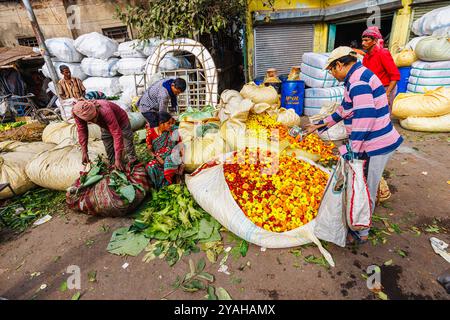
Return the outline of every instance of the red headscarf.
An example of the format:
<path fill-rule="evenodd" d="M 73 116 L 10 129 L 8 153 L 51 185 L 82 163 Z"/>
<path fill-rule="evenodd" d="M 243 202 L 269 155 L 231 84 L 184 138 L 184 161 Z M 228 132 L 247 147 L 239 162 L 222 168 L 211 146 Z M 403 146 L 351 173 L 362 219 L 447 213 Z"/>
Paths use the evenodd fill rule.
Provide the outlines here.
<path fill-rule="evenodd" d="M 381 48 L 385 47 L 384 46 L 384 42 L 383 37 L 378 27 L 376 26 L 372 26 L 370 27 L 369 27 L 363 32 L 362 37 L 372 37 L 376 39 L 377 39 L 377 45 Z"/>
<path fill-rule="evenodd" d="M 94 100 L 80 100 L 73 106 L 72 113 L 81 119 L 85 121 L 89 121 L 93 120 L 96 116 L 98 111 L 98 108 L 101 106 Z"/>

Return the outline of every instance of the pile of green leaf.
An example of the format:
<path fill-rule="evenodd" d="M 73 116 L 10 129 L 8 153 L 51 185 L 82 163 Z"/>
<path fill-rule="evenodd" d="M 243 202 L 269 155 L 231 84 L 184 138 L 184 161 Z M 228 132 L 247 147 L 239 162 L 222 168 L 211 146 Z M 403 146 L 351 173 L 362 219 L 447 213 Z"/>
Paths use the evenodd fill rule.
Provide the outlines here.
<path fill-rule="evenodd" d="M 104 178 L 109 176 L 109 182 L 108 186 L 112 188 L 121 198 L 127 204 L 131 203 L 134 201 L 136 194 L 136 190 L 138 189 L 145 193 L 145 191 L 142 186 L 138 184 L 134 184 L 129 181 L 124 173 L 117 170 L 113 170 L 109 172 L 107 166 L 103 161 L 100 155 L 92 165 L 90 171 L 80 176 L 80 182 L 81 184 L 79 188 L 85 188 L 91 186 L 95 184 Z"/>
<path fill-rule="evenodd" d="M 31 190 L 22 195 L 4 201 L 0 210 L 1 217 L 0 222 L 0 227 L 9 228 L 16 231 L 22 231 L 24 230 L 37 219 L 48 214 L 52 215 L 64 209 L 65 205 L 65 192 L 49 190 L 40 188 Z M 21 204 L 25 205 L 25 210 L 23 212 L 20 205 Z"/>
<path fill-rule="evenodd" d="M 0 124 L 0 132 L 2 131 L 6 131 L 15 128 L 17 128 L 26 124 L 28 123 L 25 121 L 17 121 L 19 122 L 4 123 Z"/>
<path fill-rule="evenodd" d="M 213 106 L 209 105 L 208 105 L 203 108 L 202 109 L 190 107 L 187 108 L 186 111 L 179 116 L 179 121 L 190 121 L 201 120 L 211 118 L 213 118 L 215 114 L 216 110 Z"/>
<path fill-rule="evenodd" d="M 146 262 L 156 258 L 165 258 L 170 267 L 180 260 L 183 255 L 188 255 L 192 252 L 207 251 L 207 255 L 211 262 L 216 260 L 218 255 L 223 251 L 222 238 L 219 231 L 221 226 L 217 221 L 198 206 L 185 186 L 174 184 L 153 192 L 150 200 L 142 206 L 137 214 L 136 219 L 126 234 L 122 234 L 120 241 L 112 238 L 116 243 L 114 246 L 115 250 L 109 251 L 116 254 L 128 254 L 127 250 L 120 250 L 120 242 L 124 240 L 124 245 L 129 246 L 127 238 L 133 238 L 136 243 L 142 244 L 142 235 L 155 242 L 149 244 L 146 250 L 148 252 L 144 258 Z"/>

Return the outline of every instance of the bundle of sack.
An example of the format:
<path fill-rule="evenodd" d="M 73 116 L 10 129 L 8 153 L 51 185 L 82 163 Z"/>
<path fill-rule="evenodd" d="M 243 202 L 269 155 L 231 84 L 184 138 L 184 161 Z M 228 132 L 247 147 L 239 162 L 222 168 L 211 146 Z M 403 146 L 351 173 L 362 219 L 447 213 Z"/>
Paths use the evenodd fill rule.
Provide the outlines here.
<path fill-rule="evenodd" d="M 136 40 L 120 43 L 97 32 L 82 35 L 75 40 L 68 38 L 54 38 L 46 40 L 46 44 L 52 57 L 59 79 L 63 79 L 59 69 L 60 65 L 64 64 L 69 67 L 73 76 L 82 80 L 87 92 L 92 91 L 101 91 L 107 96 L 120 96 L 117 102 L 123 109 L 129 109 L 133 97 L 143 93 L 144 87 L 136 92 L 136 85 L 144 85 L 144 75 L 148 57 L 152 55 L 163 40 L 152 38 L 144 41 Z M 160 62 L 160 70 L 167 71 L 178 69 L 188 69 L 192 67 L 187 58 L 169 53 Z M 145 78 L 147 86 L 160 79 L 161 74 Z M 42 71 L 46 77 L 50 78 L 48 66 L 44 64 Z M 55 85 L 51 82 L 48 88 L 56 94 Z"/>
<path fill-rule="evenodd" d="M 301 73 L 301 78 L 307 87 L 305 90 L 304 107 L 304 114 L 307 116 L 312 116 L 319 113 L 323 105 L 336 102 L 340 103 L 342 101 L 344 90 L 342 84 L 324 69 L 330 53 L 317 53 L 309 52 L 303 54 L 302 58 Z"/>
<path fill-rule="evenodd" d="M 392 114 L 400 119 L 400 124 L 403 128 L 416 131 L 433 132 L 450 132 L 450 87 L 439 87 L 439 88 L 421 93 L 400 93 L 395 99 L 393 105 Z"/>
<path fill-rule="evenodd" d="M 150 188 L 150 183 L 144 165 L 140 163 L 127 163 L 124 173 L 116 170 L 108 168 L 99 157 L 93 164 L 89 170 L 81 172 L 80 176 L 67 191 L 66 196 L 66 201 L 69 208 L 93 215 L 113 217 L 119 217 L 130 213 L 141 204 Z"/>

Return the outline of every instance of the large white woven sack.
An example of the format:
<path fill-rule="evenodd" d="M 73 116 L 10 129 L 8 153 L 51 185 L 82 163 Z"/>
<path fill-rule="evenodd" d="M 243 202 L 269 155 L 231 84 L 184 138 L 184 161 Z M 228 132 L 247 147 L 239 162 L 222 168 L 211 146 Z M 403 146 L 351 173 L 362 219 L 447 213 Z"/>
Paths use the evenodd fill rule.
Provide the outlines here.
<path fill-rule="evenodd" d="M 74 44 L 74 40 L 69 38 L 64 37 L 55 38 L 47 39 L 45 43 L 49 51 L 50 55 L 63 62 L 79 62 L 83 59 L 83 55 L 77 51 Z"/>
<path fill-rule="evenodd" d="M 102 92 L 107 96 L 113 96 L 118 95 L 121 91 L 119 80 L 119 77 L 113 77 L 109 78 L 101 77 L 90 77 L 83 81 L 83 85 L 86 87 L 86 92 L 93 91 L 98 91 Z"/>
<path fill-rule="evenodd" d="M 304 226 L 285 232 L 279 233 L 271 232 L 259 227 L 246 217 L 244 213 L 233 198 L 225 179 L 223 169 L 223 163 L 213 167 L 196 171 L 190 175 L 185 176 L 186 185 L 197 203 L 223 225 L 228 230 L 247 241 L 262 247 L 269 248 L 286 248 L 299 246 L 313 242 L 318 246 L 320 251 L 331 266 L 334 266 L 334 262 L 329 252 L 324 249 L 314 233 L 316 221 L 314 220 Z M 326 169 L 305 158 L 299 159 L 318 167 L 328 173 L 331 173 Z M 217 159 L 222 163 L 226 160 L 226 154 Z"/>
<path fill-rule="evenodd" d="M 164 71 L 168 71 L 180 69 L 188 69 L 192 68 L 192 66 L 188 59 L 184 58 L 186 57 L 178 56 L 166 55 L 161 61 L 159 65 L 159 70 Z"/>
<path fill-rule="evenodd" d="M 278 92 L 271 86 L 259 86 L 253 83 L 248 84 L 244 85 L 239 94 L 245 99 L 250 99 L 253 103 L 257 104 L 262 103 L 266 103 L 270 105 L 277 104 L 279 101 Z"/>
<path fill-rule="evenodd" d="M 144 128 L 145 124 L 146 124 L 146 120 L 142 114 L 143 113 L 137 112 L 131 112 L 127 113 L 129 118 L 131 127 L 133 131 L 136 131 L 140 129 Z"/>
<path fill-rule="evenodd" d="M 337 86 L 339 87 L 323 88 L 309 88 L 305 89 L 304 108 L 304 114 L 307 116 L 312 116 L 318 114 L 323 106 L 327 105 L 331 103 L 341 103 L 343 99 L 344 91 L 344 86 Z"/>
<path fill-rule="evenodd" d="M 35 155 L 34 153 L 26 152 L 10 152 L 0 154 L 0 183 L 10 183 L 11 186 L 16 194 L 20 195 L 36 186 L 27 176 L 25 172 L 25 168 L 28 163 Z M 0 199 L 4 199 L 12 197 L 13 195 L 9 188 L 7 188 L 0 192 Z"/>
<path fill-rule="evenodd" d="M 111 58 L 107 60 L 92 58 L 87 57 L 83 59 L 81 63 L 81 67 L 84 73 L 92 77 L 115 77 L 118 73 L 118 66 L 119 58 Z"/>
<path fill-rule="evenodd" d="M 117 65 L 118 69 L 118 72 L 123 75 L 128 75 L 141 74 L 145 71 L 144 70 L 146 63 L 146 59 L 144 58 L 121 58 Z"/>
<path fill-rule="evenodd" d="M 77 127 L 73 120 L 69 122 L 54 122 L 47 125 L 43 132 L 42 137 L 42 141 L 46 143 L 60 144 L 64 142 L 68 142 L 74 144 L 78 142 L 78 136 Z M 101 129 L 98 125 L 94 124 L 88 124 L 89 138 L 91 140 L 97 140 L 101 139 Z"/>
<path fill-rule="evenodd" d="M 56 146 L 56 145 L 52 143 L 38 142 L 24 142 L 9 140 L 1 142 L 0 143 L 0 152 L 4 153 L 5 152 L 25 152 L 32 153 L 36 154 L 50 149 Z"/>
<path fill-rule="evenodd" d="M 450 35 L 450 26 L 449 22 L 450 12 L 450 5 L 445 7 L 444 7 L 433 10 L 427 13 L 413 23 L 411 30 L 417 35 L 422 36 L 426 35 L 443 36 Z"/>
<path fill-rule="evenodd" d="M 80 174 L 85 168 L 82 163 L 82 153 L 79 145 L 64 142 L 52 149 L 41 153 L 35 156 L 27 165 L 25 171 L 31 181 L 40 186 L 48 189 L 64 191 L 68 188 L 79 178 Z M 107 155 L 102 141 L 91 141 L 88 147 L 88 153 L 91 160 L 95 160 L 98 155 Z"/>
<path fill-rule="evenodd" d="M 118 47 L 118 52 L 121 58 L 145 58 L 153 54 L 156 49 L 161 42 L 163 41 L 155 38 L 151 38 L 146 41 L 134 40 L 121 43 Z"/>
<path fill-rule="evenodd" d="M 336 79 L 325 70 L 323 68 L 325 67 L 327 60 L 329 56 L 329 53 L 317 53 L 309 52 L 303 54 L 302 59 L 301 70 L 301 74 L 300 78 L 304 81 L 306 85 L 312 88 L 323 88 L 334 87 L 339 85 L 339 81 Z"/>
<path fill-rule="evenodd" d="M 400 121 L 400 125 L 404 128 L 410 130 L 424 132 L 450 132 L 450 113 L 445 115 L 437 117 L 409 117 Z"/>
<path fill-rule="evenodd" d="M 419 37 L 415 37 L 410 40 L 405 46 L 405 49 L 410 49 L 414 51 L 416 46 L 418 43 L 420 41 L 429 36 L 421 36 Z"/>
<path fill-rule="evenodd" d="M 450 38 L 446 36 L 444 37 L 428 37 L 418 42 L 415 49 L 415 53 L 420 60 L 425 61 L 432 61 L 430 62 L 439 61 L 450 61 Z"/>
<path fill-rule="evenodd" d="M 83 81 L 84 80 L 88 77 L 83 71 L 80 63 L 71 63 L 55 61 L 53 63 L 54 66 L 59 79 L 60 79 L 64 78 L 59 69 L 60 65 L 64 65 L 68 66 L 71 72 L 72 77 L 74 77 L 78 78 Z M 48 69 L 47 64 L 44 64 L 42 68 L 42 72 L 46 78 L 51 78 L 50 73 Z"/>
<path fill-rule="evenodd" d="M 29 143 L 14 141 L 5 141 L 0 143 L 0 183 L 9 183 L 16 194 L 19 195 L 31 189 L 35 186 L 28 177 L 25 172 L 25 168 L 29 161 L 37 154 L 53 148 L 55 144 L 48 144 L 41 142 L 35 142 Z M 0 192 L 0 199 L 4 199 L 12 197 L 13 195 L 9 188 L 7 188 Z"/>
<path fill-rule="evenodd" d="M 81 53 L 89 57 L 101 59 L 107 59 L 113 56 L 117 52 L 118 46 L 117 42 L 97 32 L 93 32 L 86 34 L 82 35 L 74 41 L 75 48 Z"/>

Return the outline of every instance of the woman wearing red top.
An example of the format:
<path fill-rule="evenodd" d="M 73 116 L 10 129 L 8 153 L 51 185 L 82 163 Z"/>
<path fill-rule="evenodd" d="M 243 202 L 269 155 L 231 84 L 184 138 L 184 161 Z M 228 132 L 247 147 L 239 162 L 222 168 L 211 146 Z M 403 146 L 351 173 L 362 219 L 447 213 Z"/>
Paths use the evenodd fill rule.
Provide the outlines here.
<path fill-rule="evenodd" d="M 397 83 L 400 79 L 400 73 L 389 51 L 381 46 L 379 41 L 383 41 L 382 35 L 377 27 L 370 27 L 362 33 L 362 48 L 368 52 L 363 59 L 363 65 L 372 71 L 381 81 L 385 88 L 388 99 L 390 109 L 391 111 L 393 100 L 396 94 L 396 87 Z"/>
<path fill-rule="evenodd" d="M 177 155 L 176 147 L 181 141 L 178 135 L 177 128 L 175 121 L 168 112 L 162 111 L 158 113 L 158 126 L 153 128 L 148 125 L 146 126 L 147 132 L 147 136 L 146 141 L 149 154 L 155 158 L 146 165 L 146 169 L 154 188 L 158 189 L 165 186 L 173 183 L 175 176 L 179 170 L 183 170 L 179 162 L 181 162 L 181 150 Z"/>

